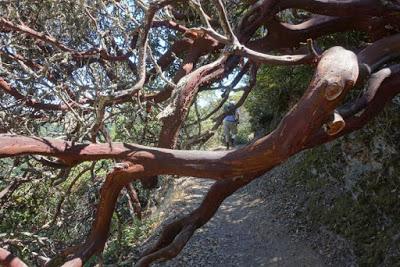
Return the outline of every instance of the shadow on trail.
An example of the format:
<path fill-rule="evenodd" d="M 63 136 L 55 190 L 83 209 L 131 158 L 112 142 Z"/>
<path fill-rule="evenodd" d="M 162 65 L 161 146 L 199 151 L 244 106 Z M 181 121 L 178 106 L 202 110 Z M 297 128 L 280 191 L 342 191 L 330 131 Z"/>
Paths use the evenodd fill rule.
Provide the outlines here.
<path fill-rule="evenodd" d="M 257 181 L 240 190 L 225 200 L 216 214 L 206 225 L 198 230 L 178 257 L 170 261 L 159 263 L 153 266 L 255 266 L 325 266 L 319 255 L 312 250 L 307 242 L 291 236 L 288 227 L 277 216 L 273 211 L 274 204 L 259 196 L 258 191 L 261 190 Z M 213 181 L 190 178 L 180 178 L 175 181 L 175 190 L 168 206 L 164 211 L 167 223 L 191 211 L 197 207 Z"/>

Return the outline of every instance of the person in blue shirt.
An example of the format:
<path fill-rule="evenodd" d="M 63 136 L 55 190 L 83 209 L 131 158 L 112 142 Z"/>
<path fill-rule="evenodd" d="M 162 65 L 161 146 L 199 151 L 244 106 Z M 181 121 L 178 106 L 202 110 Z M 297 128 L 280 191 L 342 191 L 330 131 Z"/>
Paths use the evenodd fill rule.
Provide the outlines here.
<path fill-rule="evenodd" d="M 237 132 L 237 126 L 239 122 L 239 114 L 238 110 L 233 102 L 230 102 L 224 106 L 224 110 L 225 116 L 223 120 L 224 134 L 225 143 L 227 147 L 227 149 L 234 146 L 236 140 L 235 140 Z"/>

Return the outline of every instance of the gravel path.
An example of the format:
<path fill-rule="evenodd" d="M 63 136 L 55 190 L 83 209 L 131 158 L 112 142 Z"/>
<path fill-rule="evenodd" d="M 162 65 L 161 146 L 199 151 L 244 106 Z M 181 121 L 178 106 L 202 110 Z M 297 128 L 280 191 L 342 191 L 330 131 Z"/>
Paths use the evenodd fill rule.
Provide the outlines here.
<path fill-rule="evenodd" d="M 316 266 L 325 266 L 324 261 L 319 254 L 314 251 L 311 243 L 295 233 L 290 229 L 287 221 L 280 216 L 281 211 L 277 211 L 278 196 L 264 197 L 260 189 L 260 183 L 259 179 L 240 190 L 226 200 L 211 221 L 196 232 L 179 256 L 170 261 L 156 264 L 155 266 L 265 266 L 305 266 L 309 267 Z M 162 208 L 161 216 L 169 221 L 197 207 L 212 182 L 204 179 L 181 178 L 174 181 L 174 192 L 166 202 L 168 206 Z"/>

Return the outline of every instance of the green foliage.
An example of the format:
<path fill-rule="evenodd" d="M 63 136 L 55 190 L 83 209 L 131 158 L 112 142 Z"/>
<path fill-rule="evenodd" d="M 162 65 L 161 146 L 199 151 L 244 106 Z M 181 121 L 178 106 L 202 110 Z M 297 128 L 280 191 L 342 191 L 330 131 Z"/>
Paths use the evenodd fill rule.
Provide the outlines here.
<path fill-rule="evenodd" d="M 398 266 L 400 262 L 400 168 L 399 161 L 400 141 L 400 118 L 396 115 L 400 110 L 399 104 L 394 104 L 383 112 L 378 119 L 361 131 L 327 145 L 315 148 L 302 153 L 287 178 L 287 185 L 294 190 L 301 190 L 305 197 L 296 199 L 296 201 L 305 201 L 297 211 L 298 215 L 316 229 L 323 226 L 332 232 L 349 240 L 353 245 L 360 266 Z M 246 103 L 246 107 L 251 116 L 251 126 L 255 132 L 264 133 L 272 131 L 286 113 L 297 101 L 307 86 L 313 71 L 307 67 L 269 67 L 261 69 L 258 76 L 257 85 Z M 318 41 L 319 46 L 325 49 L 335 45 L 341 45 L 351 49 L 367 40 L 365 35 L 357 32 L 341 33 L 328 36 Z M 357 97 L 361 92 L 353 89 L 348 98 Z"/>
<path fill-rule="evenodd" d="M 313 149 L 304 153 L 301 161 L 294 166 L 288 179 L 290 186 L 303 185 L 306 191 L 306 201 L 303 205 L 307 208 L 298 212 L 302 218 L 312 223 L 317 228 L 323 225 L 333 232 L 350 240 L 354 245 L 354 249 L 360 266 L 397 266 L 400 262 L 400 172 L 399 143 L 395 141 L 400 135 L 400 119 L 396 115 L 400 110 L 399 106 L 394 105 L 389 109 L 369 127 L 342 140 L 334 142 L 334 144 Z"/>
<path fill-rule="evenodd" d="M 275 128 L 285 112 L 297 101 L 304 91 L 308 84 L 313 72 L 309 66 L 283 67 L 276 67 L 268 66 L 261 69 L 257 78 L 257 84 L 253 91 L 246 102 L 245 106 L 251 117 L 250 121 L 254 131 L 268 132 Z"/>
<path fill-rule="evenodd" d="M 88 169 L 92 163 L 84 163 L 72 169 L 66 180 L 55 186 L 57 176 L 52 169 L 41 165 L 37 162 L 24 157 L 12 160 L 8 159 L 1 160 L 0 164 L 3 170 L 13 169 L 12 175 L 8 176 L 4 173 L 0 180 L 0 192 L 14 181 L 19 181 L 26 171 L 34 167 L 43 171 L 35 176 L 26 177 L 26 182 L 17 187 L 15 191 L 8 192 L 0 201 L 0 236 L 10 250 L 20 257 L 31 266 L 41 265 L 31 253 L 40 251 L 44 254 L 52 257 L 57 250 L 83 242 L 87 235 L 91 226 L 96 205 L 99 198 L 99 189 L 106 175 L 113 163 L 109 161 L 99 161 L 94 168 L 95 177 Z M 118 259 L 129 257 L 134 243 L 146 236 L 152 224 L 151 220 L 145 218 L 142 222 L 133 217 L 127 207 L 127 197 L 123 196 L 118 204 L 114 217 L 114 224 L 123 230 L 120 236 L 120 230 L 114 227 L 111 231 L 110 239 L 104 254 L 110 256 L 110 262 L 118 262 Z M 149 194 L 139 186 L 136 186 L 143 207 L 146 208 Z M 63 199 L 60 211 L 55 219 L 54 218 L 58 206 Z M 94 258 L 86 266 L 94 266 L 98 259 Z M 84 169 L 88 170 L 76 180 L 77 177 Z M 7 240 L 18 240 L 18 242 L 8 243 Z"/>
<path fill-rule="evenodd" d="M 138 77 L 126 62 L 112 61 L 101 64 L 90 58 L 81 62 L 73 58 L 72 54 L 23 34 L 10 34 L 1 32 L 2 49 L 0 74 L 23 94 L 39 102 L 55 104 L 74 101 L 62 88 L 68 88 L 78 103 L 82 98 L 93 99 L 91 105 L 73 106 L 73 112 L 50 112 L 35 110 L 23 105 L 13 97 L 1 92 L 0 130 L 4 132 L 45 137 L 54 137 L 75 142 L 88 142 L 91 138 L 91 130 L 99 117 L 95 110 L 98 98 L 131 87 Z M 7 247 L 31 266 L 43 265 L 34 254 L 52 257 L 64 248 L 83 243 L 90 229 L 99 198 L 99 192 L 106 175 L 116 162 L 103 160 L 94 163 L 84 163 L 68 171 L 56 169 L 43 165 L 33 158 L 28 156 L 14 159 L 0 159 L 0 193 L 7 192 L 0 199 L 0 247 Z M 143 10 L 131 1 L 33 1 L 23 0 L 0 3 L 0 16 L 16 24 L 24 24 L 39 32 L 52 36 L 65 46 L 77 51 L 105 48 L 109 54 L 125 54 L 131 51 L 132 35 L 142 24 Z M 132 102 L 110 106 L 105 109 L 104 126 L 96 137 L 96 142 L 107 142 L 107 133 L 113 142 L 139 143 L 145 145 L 156 145 L 160 130 L 160 122 L 156 117 L 166 104 L 154 105 L 149 115 L 145 111 L 146 103 Z M 116 209 L 114 223 L 124 229 L 124 236 L 121 242 L 130 246 L 146 233 L 151 221 L 138 222 L 128 210 L 126 197 L 123 192 Z M 149 43 L 156 61 L 180 35 L 165 28 L 150 31 Z M 6 58 L 7 53 L 16 53 L 27 59 L 44 66 L 42 71 L 27 72 L 23 65 Z M 113 245 L 119 234 L 113 227 L 106 252 L 115 259 L 127 257 L 133 247 L 113 250 Z M 164 88 L 166 84 L 156 75 L 148 75 L 148 82 L 143 90 L 143 94 L 153 94 Z M 140 201 L 145 213 L 147 208 L 154 200 L 150 198 L 150 192 L 135 184 Z M 170 80 L 180 63 L 178 57 L 164 73 Z M 137 56 L 131 55 L 132 66 L 136 64 Z M 91 168 L 78 178 L 78 174 L 87 168 Z M 94 258 L 88 264 L 93 266 L 98 259 Z M 154 67 L 149 63 L 148 73 Z"/>
<path fill-rule="evenodd" d="M 107 247 L 103 255 L 106 264 L 113 264 L 118 263 L 118 266 L 131 266 L 132 257 L 135 257 L 134 253 L 132 252 L 135 244 L 147 237 L 150 232 L 152 228 L 153 221 L 151 219 L 147 218 L 142 221 L 136 219 L 136 218 L 132 220 L 127 223 L 122 224 L 117 217 L 120 217 L 120 215 L 115 215 L 113 219 L 113 224 L 115 229 L 112 229 L 112 236 L 107 243 Z"/>
<path fill-rule="evenodd" d="M 356 49 L 360 47 L 360 44 L 368 42 L 368 38 L 366 34 L 362 32 L 352 31 L 351 32 L 339 33 L 330 34 L 318 39 L 318 45 L 324 50 L 328 49 L 329 47 L 336 46 L 341 46 L 347 49 L 351 49 L 352 50 Z"/>
<path fill-rule="evenodd" d="M 25 34 L 8 34 L 6 30 L 1 36 L 3 47 L 0 74 L 8 78 L 18 91 L 30 98 L 45 103 L 77 103 L 84 98 L 93 100 L 92 107 L 85 104 L 72 106 L 73 112 L 44 112 L 17 105 L 14 98 L 1 93 L 2 109 L 0 116 L 1 129 L 10 132 L 31 135 L 55 137 L 76 142 L 85 142 L 91 139 L 90 130 L 96 125 L 99 114 L 92 108 L 100 107 L 101 97 L 130 88 L 137 81 L 136 69 L 125 62 L 116 61 L 104 62 L 97 55 L 81 61 L 63 49 L 37 41 Z M 0 246 L 6 246 L 31 266 L 41 265 L 35 255 L 55 256 L 61 249 L 83 243 L 91 227 L 102 183 L 115 162 L 104 160 L 79 165 L 70 170 L 56 170 L 40 163 L 33 157 L 0 160 L 0 192 L 6 192 L 0 200 Z M 35 1 L 22 0 L 1 2 L 0 15 L 17 24 L 23 24 L 57 39 L 62 45 L 77 51 L 91 51 L 108 48 L 106 52 L 113 55 L 133 52 L 132 42 L 133 34 L 142 25 L 143 11 L 131 1 L 53 1 L 49 0 Z M 321 193 L 310 198 L 310 212 L 316 223 L 330 224 L 332 229 L 358 242 L 372 243 L 370 236 L 376 237 L 377 243 L 372 246 L 376 253 L 366 262 L 377 263 L 382 256 L 383 250 L 390 247 L 387 233 L 398 233 L 391 227 L 379 230 L 378 223 L 369 226 L 363 234 L 346 226 L 348 222 L 361 227 L 370 215 L 378 219 L 382 212 L 397 226 L 398 211 L 397 186 L 398 182 L 392 174 L 384 177 L 377 174 L 365 183 L 358 182 L 359 193 L 356 201 L 349 192 L 336 200 L 330 211 L 336 215 L 328 219 L 325 213 L 319 213 L 319 201 L 324 197 Z M 270 131 L 300 96 L 306 87 L 313 71 L 308 67 L 270 67 L 261 69 L 257 87 L 242 110 L 237 141 L 240 145 L 248 142 L 253 129 Z M 156 116 L 165 108 L 165 104 L 154 104 L 149 115 L 144 111 L 147 103 L 141 103 L 139 94 L 137 100 L 105 108 L 104 127 L 95 139 L 100 142 L 108 142 L 107 133 L 112 141 L 139 143 L 145 145 L 156 145 L 160 130 L 160 123 Z M 153 224 L 151 219 L 137 220 L 129 209 L 127 196 L 123 191 L 113 215 L 110 236 L 104 252 L 105 263 L 115 263 L 121 266 L 130 264 L 129 260 L 136 257 L 132 249 L 135 243 L 146 237 Z M 198 124 L 194 123 L 200 118 L 204 118 L 212 108 L 216 107 L 221 99 L 214 91 L 204 91 L 197 99 L 197 110 L 192 106 L 178 147 L 184 147 L 189 139 L 213 128 L 214 116 Z M 150 30 L 149 44 L 156 60 L 183 34 L 164 29 Z M 302 166 L 292 172 L 297 176 L 310 179 L 292 179 L 292 183 L 303 182 L 313 191 L 329 185 L 322 177 L 308 172 L 308 167 Z M 342 43 L 350 48 L 364 37 L 356 33 L 333 35 L 322 40 L 320 46 L 325 47 Z M 43 70 L 27 72 L 23 64 L 2 57 L 11 51 L 44 66 Z M 147 83 L 141 91 L 142 95 L 158 92 L 165 87 L 165 82 L 156 73 L 147 76 Z M 239 17 L 247 9 L 246 4 L 227 1 L 226 7 L 233 25 L 239 21 Z M 144 190 L 139 184 L 135 184 L 141 204 L 145 210 L 152 201 L 149 191 Z M 189 17 L 186 27 L 199 27 L 200 20 L 193 10 L 183 8 L 183 14 Z M 163 74 L 171 81 L 182 59 L 177 56 Z M 318 165 L 322 151 L 315 150 L 304 162 L 309 165 Z M 218 19 L 214 5 L 208 0 L 203 6 L 213 21 Z M 203 57 L 196 63 L 203 64 L 217 57 L 217 53 Z M 129 55 L 131 65 L 137 64 L 137 53 Z M 85 266 L 93 266 L 100 260 L 94 256 Z M 265 35 L 265 29 L 260 28 L 253 38 Z M 373 251 L 360 244 L 359 253 Z M 237 101 L 241 94 L 233 94 L 230 98 Z M 153 67 L 150 63 L 145 70 L 150 73 Z M 342 172 L 334 172 L 339 182 Z M 70 99 L 67 89 L 72 90 L 74 97 Z M 350 207 L 351 215 L 344 212 L 345 207 Z M 157 13 L 164 20 L 163 10 Z M 220 137 L 220 133 L 214 136 L 214 142 Z M 375 209 L 369 210 L 369 205 L 374 205 Z M 392 188 L 386 187 L 393 180 Z"/>

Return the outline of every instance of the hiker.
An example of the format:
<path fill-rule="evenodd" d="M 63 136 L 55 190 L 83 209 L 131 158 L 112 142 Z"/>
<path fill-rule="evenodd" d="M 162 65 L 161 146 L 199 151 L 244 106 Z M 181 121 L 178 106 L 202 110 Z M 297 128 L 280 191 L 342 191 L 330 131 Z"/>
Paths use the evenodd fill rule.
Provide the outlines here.
<path fill-rule="evenodd" d="M 237 126 L 239 122 L 239 114 L 233 102 L 227 103 L 224 107 L 225 116 L 223 120 L 224 132 L 225 143 L 227 147 L 227 149 L 234 146 L 235 144 L 235 140 L 237 132 Z"/>

